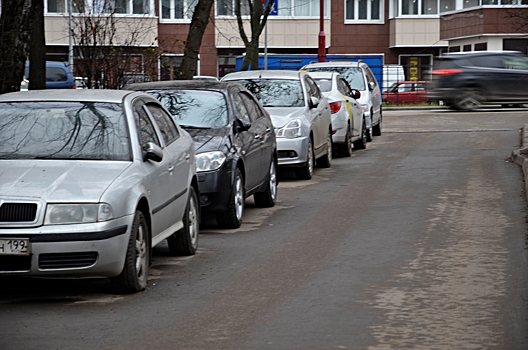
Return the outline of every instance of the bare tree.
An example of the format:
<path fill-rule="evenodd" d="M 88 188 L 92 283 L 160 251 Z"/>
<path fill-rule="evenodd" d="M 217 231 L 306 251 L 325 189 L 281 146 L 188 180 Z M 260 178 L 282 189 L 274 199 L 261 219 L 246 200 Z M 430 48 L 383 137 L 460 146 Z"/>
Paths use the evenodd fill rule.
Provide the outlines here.
<path fill-rule="evenodd" d="M 0 61 L 0 94 L 16 91 L 20 91 L 20 85 L 24 75 L 25 63 L 28 56 L 30 35 L 31 11 L 31 0 L 2 0 L 1 4 L 0 27 L 0 52 L 2 52 L 2 58 Z"/>
<path fill-rule="evenodd" d="M 46 47 L 44 21 L 44 0 L 33 0 L 31 6 L 31 26 L 29 52 L 29 59 L 30 63 L 29 72 L 29 77 L 25 77 L 31 82 L 29 86 L 30 90 L 37 90 L 46 89 Z"/>
<path fill-rule="evenodd" d="M 148 34 L 157 23 L 151 21 L 134 18 L 130 20 L 124 17 L 116 18 L 116 14 L 123 9 L 114 6 L 115 1 L 107 0 L 99 4 L 99 8 L 84 9 L 84 2 L 75 3 L 75 11 L 84 15 L 74 16 L 72 34 L 75 47 L 75 74 L 87 78 L 87 88 L 103 88 L 118 89 L 130 82 L 150 80 L 157 67 L 158 53 L 154 48 L 154 42 L 150 48 L 141 48 L 139 44 L 145 39 Z"/>
<path fill-rule="evenodd" d="M 200 49 L 204 33 L 208 23 L 211 10 L 214 0 L 199 0 L 195 8 L 192 19 L 187 39 L 185 43 L 184 54 L 182 63 L 180 67 L 180 74 L 179 72 L 180 79 L 192 79 L 197 70 L 197 65 L 199 50 Z"/>
<path fill-rule="evenodd" d="M 511 26 L 511 29 L 517 33 L 528 33 L 528 10 L 524 8 L 513 7 L 505 9 L 505 15 L 504 17 Z"/>
<path fill-rule="evenodd" d="M 242 39 L 246 48 L 246 51 L 241 68 L 242 71 L 248 70 L 250 65 L 252 70 L 258 70 L 259 46 L 259 38 L 265 26 L 269 14 L 273 7 L 273 1 L 267 0 L 265 7 L 260 0 L 240 0 L 236 0 L 235 12 L 240 33 Z M 244 23 L 242 18 L 241 1 L 245 1 L 248 9 L 249 9 L 249 15 L 251 34 L 249 39 L 244 28 Z"/>

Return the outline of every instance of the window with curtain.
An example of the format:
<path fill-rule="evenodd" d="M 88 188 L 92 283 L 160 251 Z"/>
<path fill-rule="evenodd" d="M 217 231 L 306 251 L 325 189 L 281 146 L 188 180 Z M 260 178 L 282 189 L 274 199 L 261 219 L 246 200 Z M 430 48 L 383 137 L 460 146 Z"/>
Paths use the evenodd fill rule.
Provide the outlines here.
<path fill-rule="evenodd" d="M 193 14 L 198 1 L 199 0 L 161 0 L 160 9 L 161 7 L 161 18 L 169 20 L 188 20 L 192 19 Z"/>
<path fill-rule="evenodd" d="M 384 19 L 381 17 L 383 1 L 377 0 L 345 0 L 345 16 L 346 20 L 353 21 L 364 21 L 366 22 L 371 21 L 378 22 Z"/>

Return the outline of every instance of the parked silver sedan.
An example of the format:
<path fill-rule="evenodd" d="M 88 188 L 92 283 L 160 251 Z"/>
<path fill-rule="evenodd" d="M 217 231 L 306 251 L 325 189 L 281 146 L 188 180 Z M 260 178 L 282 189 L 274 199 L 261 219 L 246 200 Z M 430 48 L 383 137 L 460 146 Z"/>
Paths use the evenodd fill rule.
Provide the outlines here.
<path fill-rule="evenodd" d="M 307 74 L 303 72 L 275 70 L 268 71 L 250 71 L 230 73 L 223 77 L 221 81 L 238 81 L 254 94 L 271 116 L 276 135 L 279 168 L 294 167 L 298 178 L 305 179 L 312 179 L 315 161 L 320 167 L 330 167 L 332 158 L 332 128 L 331 115 L 327 99 L 321 92 L 314 80 Z"/>
<path fill-rule="evenodd" d="M 365 149 L 367 145 L 367 131 L 365 118 L 363 110 L 357 99 L 361 97 L 358 89 L 351 89 L 347 82 L 339 73 L 333 72 L 314 72 L 309 74 L 315 81 L 328 100 L 332 116 L 333 138 L 334 147 L 337 147 L 339 154 L 350 157 L 353 149 Z"/>
<path fill-rule="evenodd" d="M 193 255 L 198 247 L 199 209 L 194 143 L 189 134 L 178 126 L 170 115 L 155 98 L 141 92 L 102 90 L 76 90 L 66 91 L 46 90 L 11 93 L 0 96 L 0 212 L 0 274 L 57 277 L 109 277 L 115 290 L 124 293 L 142 291 L 146 286 L 152 247 L 167 239 L 170 252 L 176 254 Z"/>

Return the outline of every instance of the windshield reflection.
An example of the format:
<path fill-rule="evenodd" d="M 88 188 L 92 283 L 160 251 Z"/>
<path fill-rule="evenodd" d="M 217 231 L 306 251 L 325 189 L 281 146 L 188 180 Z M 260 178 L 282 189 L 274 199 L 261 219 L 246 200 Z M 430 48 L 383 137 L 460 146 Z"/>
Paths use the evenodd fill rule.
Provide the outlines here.
<path fill-rule="evenodd" d="M 362 90 L 366 90 L 366 87 L 364 78 L 363 73 L 360 67 L 314 67 L 310 68 L 305 69 L 309 72 L 335 72 L 340 73 L 347 82 L 352 89 Z"/>
<path fill-rule="evenodd" d="M 182 127 L 195 128 L 219 128 L 227 125 L 228 121 L 227 103 L 223 94 L 215 91 L 195 90 L 152 90 L 147 92 L 157 98 L 172 115 L 177 123 Z"/>
<path fill-rule="evenodd" d="M 0 103 L 0 159 L 77 159 L 100 160 L 131 160 L 131 153 L 126 121 L 122 105 L 111 103 L 48 102 L 11 102 L 9 103 Z"/>
<path fill-rule="evenodd" d="M 254 94 L 264 107 L 301 107 L 305 106 L 301 83 L 299 80 L 260 79 L 262 80 L 240 80 L 236 82 L 241 84 Z"/>

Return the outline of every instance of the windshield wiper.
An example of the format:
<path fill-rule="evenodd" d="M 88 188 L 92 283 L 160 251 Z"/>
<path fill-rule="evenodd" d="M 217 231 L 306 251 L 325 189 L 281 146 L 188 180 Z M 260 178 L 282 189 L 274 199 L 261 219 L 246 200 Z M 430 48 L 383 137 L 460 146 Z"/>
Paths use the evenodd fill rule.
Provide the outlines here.
<path fill-rule="evenodd" d="M 203 126 L 196 126 L 184 125 L 180 124 L 180 126 L 184 129 L 211 129 L 211 127 Z"/>

